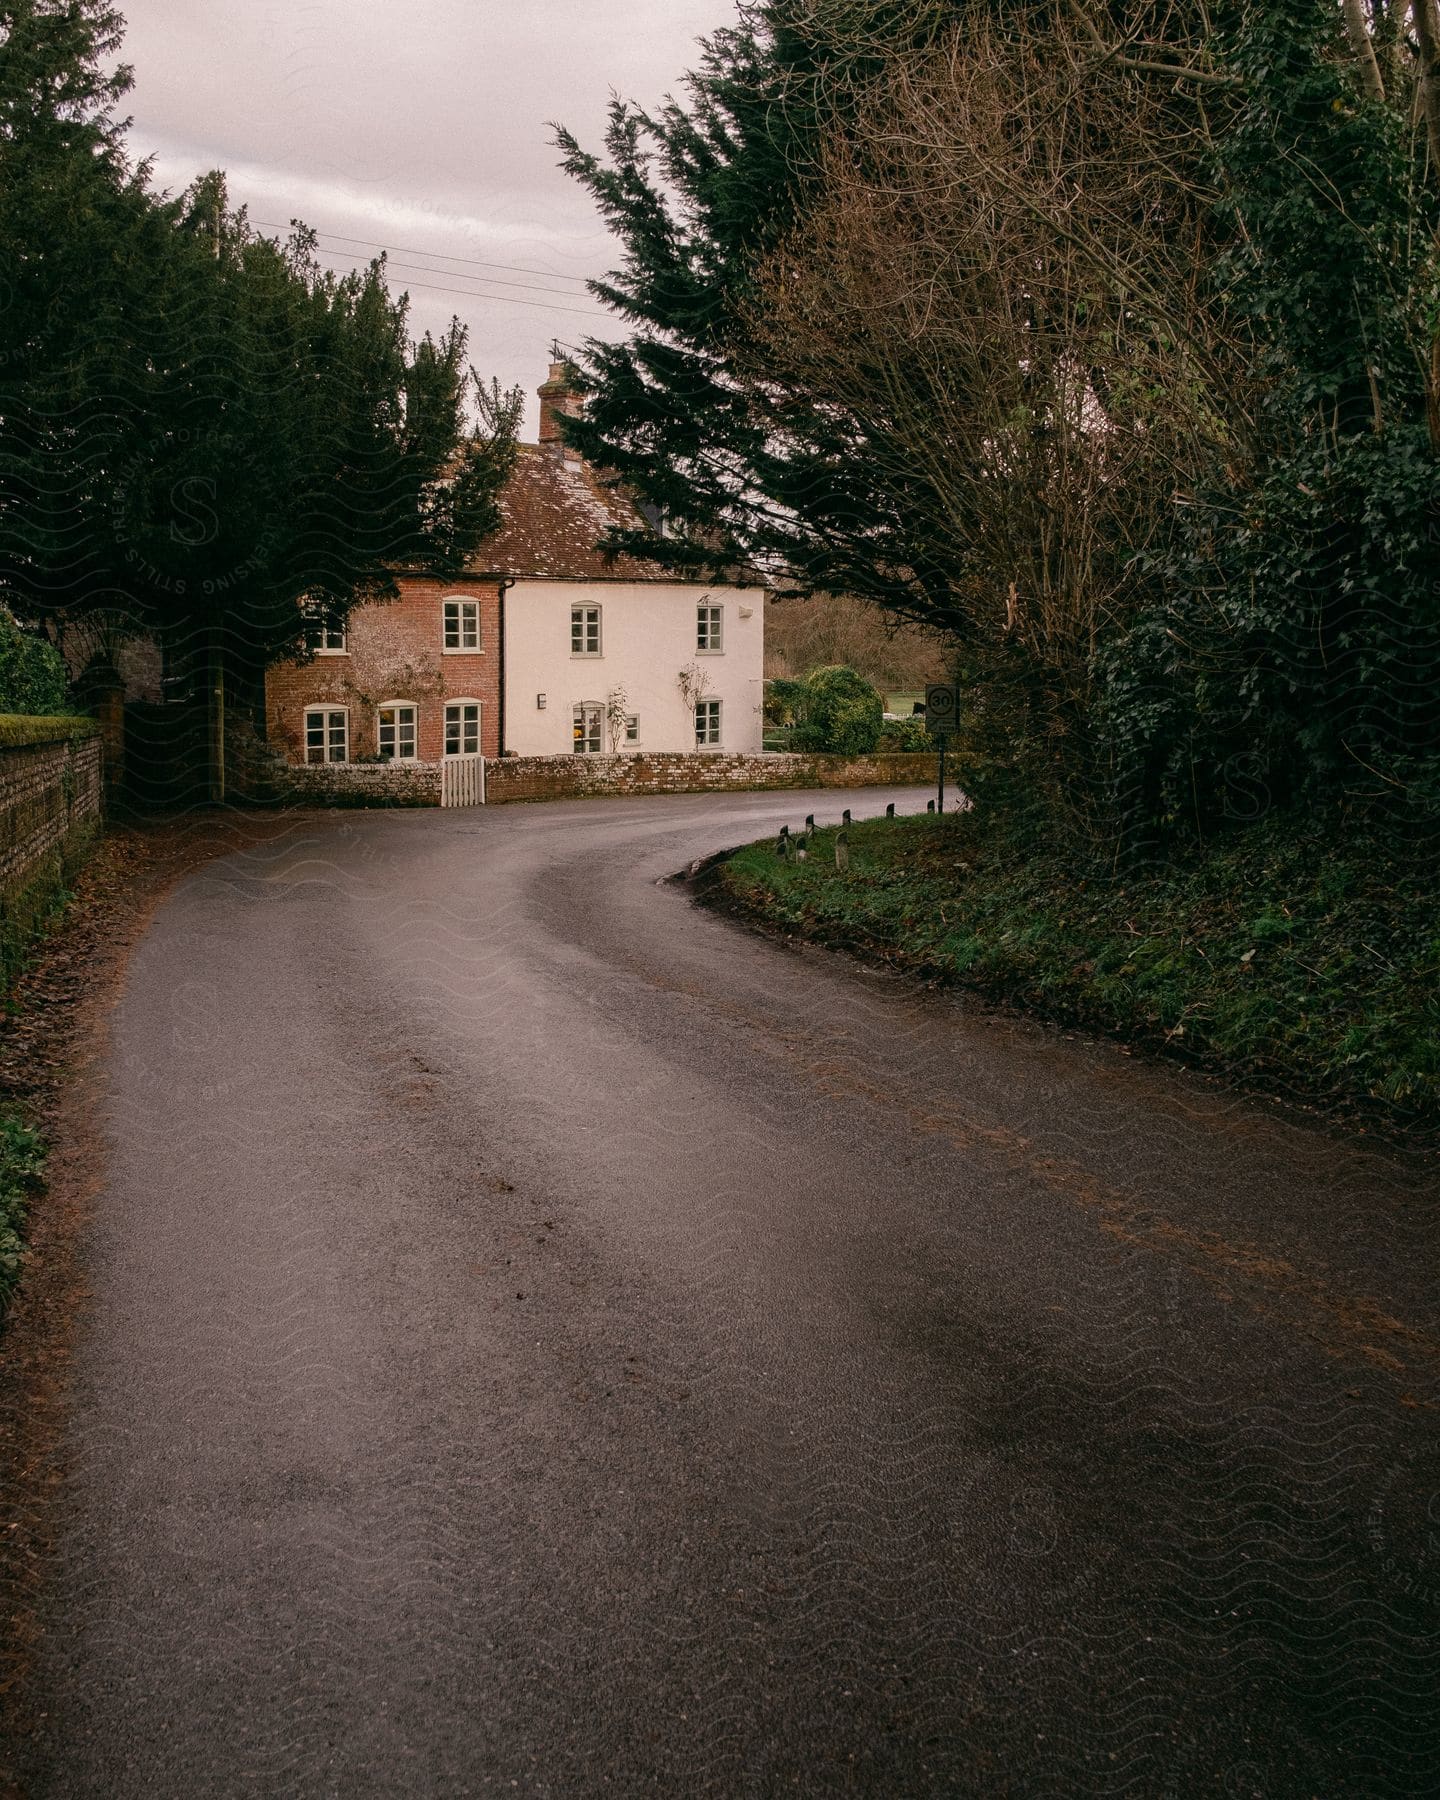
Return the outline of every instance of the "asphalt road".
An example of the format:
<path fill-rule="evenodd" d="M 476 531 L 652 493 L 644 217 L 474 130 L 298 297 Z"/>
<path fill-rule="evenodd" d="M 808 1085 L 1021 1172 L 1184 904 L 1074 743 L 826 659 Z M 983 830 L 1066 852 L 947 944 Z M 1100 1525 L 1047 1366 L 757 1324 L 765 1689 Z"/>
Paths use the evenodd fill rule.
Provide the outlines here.
<path fill-rule="evenodd" d="M 47 1718 L 24 1759 L 35 1796 L 744 1795 L 1355 1795 L 1440 1793 L 1440 1343 L 1434 1184 L 1400 1163 L 1190 1076 L 743 931 L 660 880 L 699 855 L 845 803 L 878 812 L 889 794 L 705 796 L 418 814 L 304 817 L 289 838 L 227 857 L 184 881 L 133 957 L 108 1072 L 111 1173 L 89 1249 L 94 1298 L 79 1357 L 64 1530 L 39 1676 Z"/>

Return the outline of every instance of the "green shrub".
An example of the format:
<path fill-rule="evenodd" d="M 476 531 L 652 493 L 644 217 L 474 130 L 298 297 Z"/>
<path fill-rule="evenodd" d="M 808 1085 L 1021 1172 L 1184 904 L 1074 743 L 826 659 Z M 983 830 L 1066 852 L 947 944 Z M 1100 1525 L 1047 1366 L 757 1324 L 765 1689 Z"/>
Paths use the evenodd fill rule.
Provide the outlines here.
<path fill-rule="evenodd" d="M 898 720 L 887 720 L 882 725 L 877 747 L 880 751 L 892 753 L 911 753 L 937 750 L 937 743 L 928 732 L 923 717 L 908 717 Z"/>
<path fill-rule="evenodd" d="M 869 754 L 877 747 L 883 723 L 883 703 L 877 690 L 851 667 L 840 665 L 818 668 L 802 681 L 779 680 L 770 682 L 766 702 L 766 721 L 775 727 L 793 726 L 789 748 L 801 753 Z"/>
<path fill-rule="evenodd" d="M 67 707 L 67 675 L 64 663 L 55 647 L 34 631 L 21 626 L 8 612 L 0 607 L 0 713 L 42 716 L 64 713 Z"/>

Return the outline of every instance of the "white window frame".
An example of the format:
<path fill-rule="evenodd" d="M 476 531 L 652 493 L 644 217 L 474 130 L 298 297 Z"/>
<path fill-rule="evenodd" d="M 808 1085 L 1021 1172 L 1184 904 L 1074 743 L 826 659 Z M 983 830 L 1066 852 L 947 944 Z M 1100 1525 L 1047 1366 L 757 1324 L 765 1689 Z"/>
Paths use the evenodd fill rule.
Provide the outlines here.
<path fill-rule="evenodd" d="M 706 697 L 696 702 L 694 712 L 696 748 L 719 746 L 722 742 L 723 714 L 721 702 L 718 698 Z M 705 723 L 702 727 L 702 713 L 705 714 Z"/>
<path fill-rule="evenodd" d="M 576 754 L 602 754 L 605 748 L 604 737 L 606 718 L 606 709 L 603 703 L 596 701 L 574 703 L 572 707 L 572 751 Z M 593 726 L 593 730 L 586 730 L 585 726 Z"/>
<path fill-rule="evenodd" d="M 442 654 L 483 654 L 483 648 L 481 636 L 480 601 L 472 596 L 456 594 L 443 597 L 441 605 L 442 621 Z M 452 632 L 450 614 L 452 607 L 455 611 L 454 634 L 457 640 L 453 645 L 449 641 Z M 467 620 L 473 628 L 473 643 L 467 643 Z"/>
<path fill-rule="evenodd" d="M 305 766 L 326 766 L 333 763 L 344 763 L 350 761 L 349 711 L 347 707 L 319 703 L 305 706 L 303 714 L 304 758 Z M 311 758 L 310 720 L 313 715 L 325 720 L 321 727 L 321 757 Z M 333 729 L 331 722 L 337 716 L 341 721 L 343 755 L 335 757 L 330 754 L 332 743 L 331 733 Z"/>
<path fill-rule="evenodd" d="M 571 606 L 571 657 L 595 658 L 603 655 L 603 618 L 601 605 L 578 603 Z M 587 646 L 593 624 L 594 648 Z M 581 647 L 577 648 L 577 639 Z"/>
<path fill-rule="evenodd" d="M 624 742 L 629 743 L 639 743 L 639 718 L 638 714 L 625 715 Z"/>
<path fill-rule="evenodd" d="M 327 616 L 323 605 L 307 603 L 301 604 L 305 618 L 305 639 L 307 647 L 314 656 L 348 656 L 347 627 L 345 623 L 335 624 Z"/>
<path fill-rule="evenodd" d="M 376 711 L 376 750 L 382 756 L 386 755 L 382 734 L 385 729 L 383 718 L 385 711 L 405 709 L 410 712 L 410 749 L 407 754 L 400 747 L 401 721 L 397 718 L 390 727 L 395 736 L 395 745 L 389 754 L 394 761 L 418 760 L 418 722 L 419 708 L 415 702 L 401 699 L 383 701 Z"/>
<path fill-rule="evenodd" d="M 697 604 L 696 625 L 696 649 L 698 654 L 722 654 L 724 650 L 724 606 L 708 600 Z"/>
<path fill-rule="evenodd" d="M 442 717 L 442 758 L 482 753 L 483 741 L 483 702 L 473 697 L 457 696 L 445 699 Z M 450 716 L 451 709 L 473 706 L 476 710 L 474 749 L 465 748 L 465 722 L 462 715 L 459 721 L 459 748 L 451 749 Z"/>

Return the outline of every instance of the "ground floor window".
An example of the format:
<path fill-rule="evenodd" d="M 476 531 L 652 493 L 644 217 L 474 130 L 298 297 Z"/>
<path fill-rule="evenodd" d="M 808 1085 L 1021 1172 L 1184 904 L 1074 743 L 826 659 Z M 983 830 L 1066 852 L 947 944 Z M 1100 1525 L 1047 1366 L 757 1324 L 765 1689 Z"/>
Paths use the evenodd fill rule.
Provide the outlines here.
<path fill-rule="evenodd" d="M 305 711 L 305 739 L 306 761 L 310 765 L 331 762 L 342 763 L 348 760 L 348 731 L 347 714 L 344 709 L 312 708 Z"/>
<path fill-rule="evenodd" d="M 579 703 L 573 707 L 573 749 L 576 753 L 597 754 L 602 751 L 602 727 L 605 710 L 599 703 Z"/>
<path fill-rule="evenodd" d="M 480 702 L 462 700 L 446 704 L 444 712 L 444 755 L 449 756 L 479 754 L 480 745 Z"/>
<path fill-rule="evenodd" d="M 625 741 L 631 743 L 639 742 L 639 724 L 638 715 L 626 715 L 625 720 Z"/>
<path fill-rule="evenodd" d="M 398 759 L 414 759 L 417 755 L 417 708 L 411 703 L 395 702 L 382 706 L 378 713 L 377 745 L 380 756 Z"/>
<path fill-rule="evenodd" d="M 695 730 L 697 747 L 719 745 L 721 740 L 721 702 L 717 699 L 706 699 L 698 702 L 695 707 Z"/>

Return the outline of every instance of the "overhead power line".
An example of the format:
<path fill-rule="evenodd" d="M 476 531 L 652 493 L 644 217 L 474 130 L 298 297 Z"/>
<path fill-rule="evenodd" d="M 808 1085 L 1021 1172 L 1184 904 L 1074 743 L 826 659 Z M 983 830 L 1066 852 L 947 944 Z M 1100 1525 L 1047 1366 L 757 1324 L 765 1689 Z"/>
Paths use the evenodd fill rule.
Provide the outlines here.
<path fill-rule="evenodd" d="M 376 240 L 364 240 L 329 232 L 317 231 L 315 236 L 370 249 L 407 256 L 424 256 L 446 262 L 456 262 L 476 267 L 491 268 L 539 276 L 549 280 L 575 283 L 583 288 L 586 278 L 557 274 L 531 266 L 510 264 L 457 256 L 432 250 L 389 244 Z M 271 222 L 257 220 L 253 222 L 262 230 L 287 231 L 292 228 Z M 435 272 L 452 273 L 446 269 Z"/>
<path fill-rule="evenodd" d="M 397 281 L 390 284 L 405 288 L 415 287 L 476 300 L 488 300 L 540 310 L 566 313 L 594 321 L 602 316 L 598 308 L 586 310 L 560 305 L 548 305 L 544 302 L 524 299 L 514 295 L 482 292 L 476 289 L 462 289 L 421 281 Z M 339 256 L 339 252 L 323 252 L 330 256 Z M 435 271 L 440 274 L 449 271 Z"/>
<path fill-rule="evenodd" d="M 581 297 L 527 283 L 516 283 L 493 276 L 466 276 L 456 271 L 433 268 L 427 265 L 417 265 L 399 261 L 389 260 L 386 267 L 421 274 L 444 274 L 451 278 L 486 282 L 495 287 L 519 289 L 525 291 L 545 294 L 555 300 L 567 300 Z M 328 256 L 338 256 L 339 252 L 321 251 Z"/>

